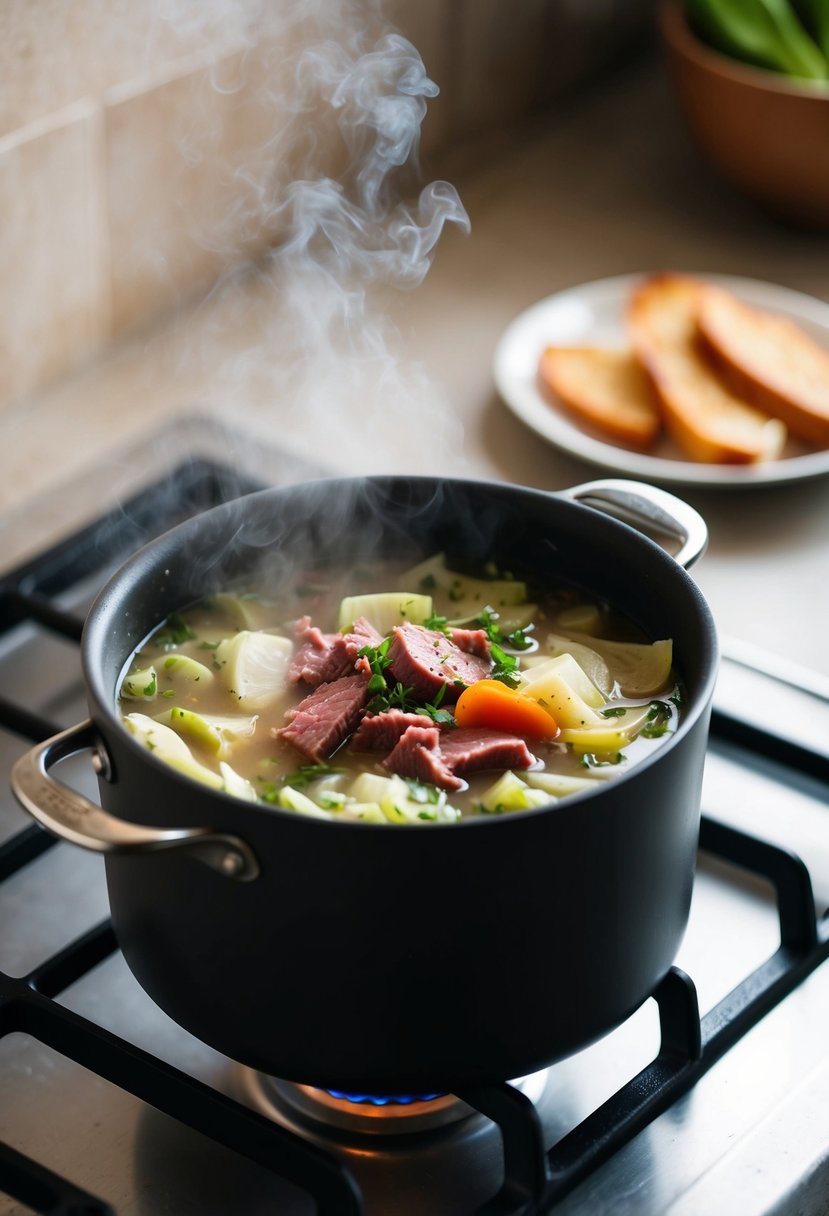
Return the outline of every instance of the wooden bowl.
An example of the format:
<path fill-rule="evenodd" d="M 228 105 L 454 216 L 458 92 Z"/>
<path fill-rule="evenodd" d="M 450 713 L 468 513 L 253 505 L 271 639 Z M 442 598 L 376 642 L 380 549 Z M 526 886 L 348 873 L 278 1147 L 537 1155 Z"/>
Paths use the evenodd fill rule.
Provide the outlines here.
<path fill-rule="evenodd" d="M 670 73 L 682 113 L 697 147 L 720 175 L 772 214 L 810 229 L 829 230 L 829 87 L 796 82 L 783 75 L 741 63 L 715 51 L 700 41 L 688 26 L 680 0 L 666 0 L 660 11 L 660 25 Z"/>

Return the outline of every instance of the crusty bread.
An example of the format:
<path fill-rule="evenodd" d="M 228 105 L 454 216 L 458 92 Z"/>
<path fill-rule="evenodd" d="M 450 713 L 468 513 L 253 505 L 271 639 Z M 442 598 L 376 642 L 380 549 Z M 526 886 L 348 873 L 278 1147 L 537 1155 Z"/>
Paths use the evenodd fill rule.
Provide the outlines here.
<path fill-rule="evenodd" d="M 629 328 L 636 355 L 650 376 L 662 408 L 665 426 L 676 442 L 693 460 L 715 463 L 754 463 L 779 457 L 786 439 L 785 425 L 754 408 L 725 385 L 701 352 L 698 336 L 698 315 L 707 284 L 688 276 L 664 273 L 647 279 L 633 292 L 628 313 Z"/>
<path fill-rule="evenodd" d="M 538 368 L 541 380 L 580 421 L 615 442 L 641 449 L 650 448 L 661 428 L 661 421 L 649 381 L 632 352 L 588 347 L 548 347 L 543 354 Z"/>
<path fill-rule="evenodd" d="M 709 285 L 702 299 L 698 318 L 700 335 L 705 348 L 731 389 L 767 413 L 784 421 L 792 433 L 820 447 L 829 447 L 829 351 L 816 343 L 789 320 L 748 306 L 721 289 Z"/>

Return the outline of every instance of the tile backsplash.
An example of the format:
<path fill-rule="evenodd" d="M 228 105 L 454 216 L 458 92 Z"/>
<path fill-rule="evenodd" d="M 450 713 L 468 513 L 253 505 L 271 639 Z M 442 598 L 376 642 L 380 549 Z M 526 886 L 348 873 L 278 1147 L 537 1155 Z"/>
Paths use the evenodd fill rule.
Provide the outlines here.
<path fill-rule="evenodd" d="M 279 202 L 284 185 L 306 174 L 338 176 L 345 154 L 331 112 L 309 93 L 298 56 L 321 35 L 330 40 L 344 30 L 397 29 L 415 43 L 442 94 L 430 104 L 422 135 L 423 157 L 435 162 L 460 143 L 480 143 L 595 71 L 635 33 L 648 28 L 650 0 L 390 0 L 380 13 L 379 0 L 28 0 L 3 0 L 0 4 L 0 270 L 5 289 L 0 308 L 0 407 L 33 392 L 116 341 L 205 292 L 227 269 L 253 258 L 280 238 Z"/>

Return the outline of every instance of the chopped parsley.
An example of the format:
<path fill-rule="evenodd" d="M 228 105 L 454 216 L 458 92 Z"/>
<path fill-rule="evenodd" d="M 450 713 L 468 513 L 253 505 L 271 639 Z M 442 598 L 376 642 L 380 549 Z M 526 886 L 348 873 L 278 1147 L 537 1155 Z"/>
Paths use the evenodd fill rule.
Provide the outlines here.
<path fill-rule="evenodd" d="M 369 645 L 362 647 L 358 652 L 358 657 L 367 659 L 372 673 L 369 683 L 369 692 L 377 692 L 386 687 L 385 671 L 391 661 L 388 657 L 388 652 L 392 640 L 390 636 L 383 639 L 377 647 Z"/>
<path fill-rule="evenodd" d="M 532 642 L 525 636 L 529 629 L 517 629 L 505 635 L 498 624 L 499 615 L 486 607 L 479 616 L 477 622 L 488 638 L 491 644 L 505 644 L 517 650 L 525 650 L 531 648 Z"/>
<path fill-rule="evenodd" d="M 437 805 L 440 801 L 440 791 L 433 785 L 423 783 L 411 778 L 405 778 L 409 792 L 408 796 L 411 801 L 422 804 L 432 804 Z M 434 812 L 428 815 L 421 812 L 420 817 L 434 818 Z"/>
<path fill-rule="evenodd" d="M 455 720 L 452 711 L 440 708 L 442 702 L 445 696 L 447 685 L 442 684 L 432 701 L 416 708 L 415 712 L 429 718 L 437 725 L 454 725 Z"/>
<path fill-rule="evenodd" d="M 303 790 L 318 779 L 327 776 L 340 774 L 346 770 L 333 767 L 323 763 L 302 765 L 292 772 L 279 777 L 277 781 L 271 781 L 264 779 L 261 775 L 257 777 L 261 787 L 259 791 L 260 797 L 265 801 L 271 803 L 278 803 L 280 792 L 284 787 L 289 786 L 296 790 Z M 333 792 L 330 799 L 339 801 Z"/>
<path fill-rule="evenodd" d="M 512 688 L 517 687 L 520 681 L 518 662 L 516 657 L 507 653 L 496 642 L 490 641 L 490 653 L 494 664 L 489 678 L 500 681 Z"/>
<path fill-rule="evenodd" d="M 599 755 L 591 753 L 586 753 L 581 757 L 580 762 L 581 766 L 585 768 L 614 766 L 626 761 L 627 757 L 622 751 L 609 755 Z"/>
<path fill-rule="evenodd" d="M 153 637 L 153 641 L 164 649 L 170 649 L 196 637 L 195 633 L 180 614 L 172 613 L 167 617 L 165 622 Z"/>
<path fill-rule="evenodd" d="M 449 632 L 447 625 L 448 619 L 445 615 L 433 614 L 423 621 L 424 628 L 434 631 L 442 632 L 448 636 Z"/>
<path fill-rule="evenodd" d="M 627 707 L 617 706 L 619 707 L 609 707 L 599 711 L 601 715 L 607 718 L 618 717 L 624 716 L 627 711 Z"/>
<path fill-rule="evenodd" d="M 647 722 L 639 734 L 645 738 L 659 738 L 670 732 L 669 727 L 671 719 L 671 710 L 669 705 L 662 701 L 656 700 L 651 702 L 647 716 Z"/>
<path fill-rule="evenodd" d="M 412 689 L 398 681 L 392 685 L 388 683 L 386 671 L 390 663 L 388 652 L 392 639 L 388 636 L 377 647 L 367 646 L 360 649 L 357 656 L 367 658 L 371 671 L 367 690 L 372 695 L 366 707 L 368 713 L 374 715 L 391 709 L 420 714 L 429 718 L 438 725 L 454 723 L 452 712 L 440 708 L 447 686 L 442 685 L 432 702 L 422 705 L 412 698 Z"/>

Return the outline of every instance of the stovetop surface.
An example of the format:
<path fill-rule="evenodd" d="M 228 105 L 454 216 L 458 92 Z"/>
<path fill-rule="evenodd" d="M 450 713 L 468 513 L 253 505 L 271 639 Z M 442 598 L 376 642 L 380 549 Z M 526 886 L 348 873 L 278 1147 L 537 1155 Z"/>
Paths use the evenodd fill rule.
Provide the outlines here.
<path fill-rule="evenodd" d="M 501 1206 L 497 1210 L 649 1214 L 826 1212 L 829 1184 L 829 1064 L 824 1027 L 829 1000 L 829 967 L 809 965 L 799 983 L 729 1050 L 699 1073 L 692 1086 L 580 1182 L 542 1208 Z M 14 1030 L 0 1036 L 0 1140 L 104 1203 L 119 1216 L 272 1216 L 303 1216 L 316 1210 L 308 1192 L 143 1101 L 29 1033 Z M 732 826 L 800 855 L 810 872 L 818 918 L 829 902 L 829 835 L 826 824 L 829 777 L 829 702 L 817 680 L 808 691 L 726 657 L 718 683 L 714 728 L 706 764 L 702 807 L 707 820 Z M 461 1216 L 481 1210 L 502 1179 L 500 1140 L 491 1123 L 476 1114 L 453 1137 L 413 1137 L 403 1153 L 398 1144 L 356 1142 L 345 1155 L 365 1192 L 368 1216 Z M 780 931 L 775 892 L 768 881 L 701 850 L 689 927 L 676 964 L 693 978 L 708 1035 L 716 1030 L 718 1003 L 778 951 Z M 21 978 L 108 918 L 103 859 L 58 843 L 0 882 L 0 971 Z M 145 996 L 117 950 L 111 951 L 52 1000 L 221 1094 L 245 1100 L 243 1071 L 174 1024 Z M 545 1147 L 561 1141 L 653 1061 L 660 1048 L 659 1013 L 651 999 L 622 1028 L 536 1079 L 537 1105 Z M 44 625 L 24 619 L 0 637 L 0 700 L 23 704 L 37 720 L 62 728 L 86 716 L 77 642 Z M 124 556 L 99 538 L 98 555 L 82 578 L 46 598 L 70 620 L 80 622 L 90 598 L 111 566 Z M 0 848 L 29 825 L 4 783 L 0 789 Z M 5 774 L 31 741 L 11 729 L 0 730 L 0 764 Z M 744 720 L 774 735 L 794 723 L 796 749 L 778 751 L 765 736 L 742 730 Z M 95 799 L 91 767 L 80 757 L 62 775 Z M 0 1216 L 55 1209 L 0 1193 Z"/>

